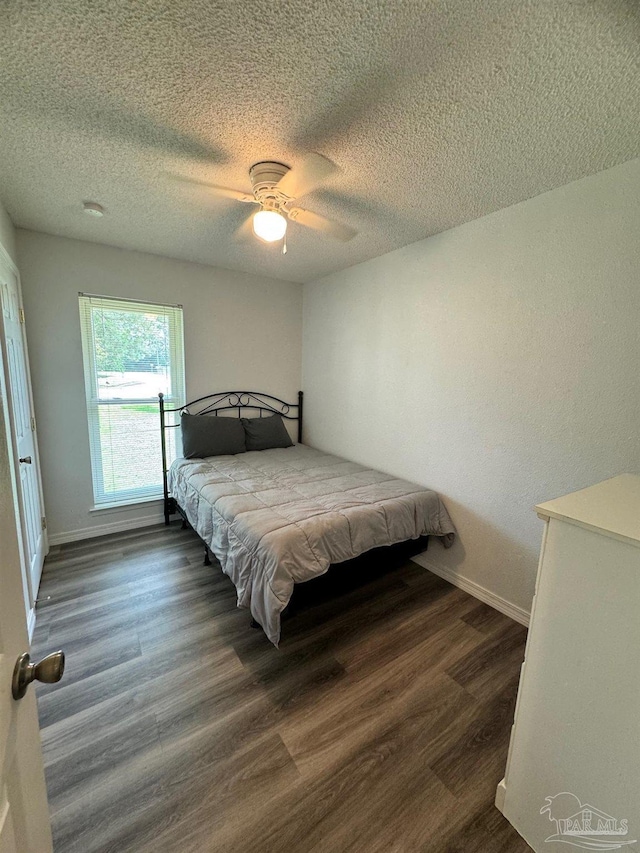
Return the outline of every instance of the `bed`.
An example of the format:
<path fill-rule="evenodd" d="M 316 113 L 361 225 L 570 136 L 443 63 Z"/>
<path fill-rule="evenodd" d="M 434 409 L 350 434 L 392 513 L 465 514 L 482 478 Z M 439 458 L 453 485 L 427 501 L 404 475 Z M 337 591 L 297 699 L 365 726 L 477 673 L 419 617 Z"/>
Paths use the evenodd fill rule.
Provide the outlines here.
<path fill-rule="evenodd" d="M 302 391 L 296 404 L 288 404 L 269 395 L 252 392 L 224 392 L 196 400 L 178 409 L 167 409 L 160 395 L 165 522 L 176 512 L 190 524 L 217 559 L 238 590 L 238 606 L 248 608 L 271 642 L 277 646 L 280 639 L 280 617 L 292 597 L 294 586 L 324 574 L 333 565 L 346 562 L 370 550 L 428 536 L 439 537 L 445 547 L 451 546 L 455 530 L 440 497 L 433 491 L 302 444 Z M 261 418 L 275 415 L 298 422 L 298 443 L 292 446 L 197 458 L 178 458 L 167 468 L 166 431 L 180 427 L 178 420 L 183 413 L 216 416 L 220 412 L 234 412 L 240 417 L 250 409 Z M 177 418 L 172 424 L 169 415 Z"/>

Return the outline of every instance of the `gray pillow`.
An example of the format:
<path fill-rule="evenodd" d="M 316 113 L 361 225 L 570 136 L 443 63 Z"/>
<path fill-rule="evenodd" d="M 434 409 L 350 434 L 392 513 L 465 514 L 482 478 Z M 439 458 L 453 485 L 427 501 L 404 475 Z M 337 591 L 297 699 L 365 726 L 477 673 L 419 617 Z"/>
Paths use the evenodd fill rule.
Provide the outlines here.
<path fill-rule="evenodd" d="M 245 452 L 245 432 L 239 418 L 183 414 L 180 419 L 181 423 L 183 454 L 184 458 L 200 458 L 211 456 L 234 454 Z"/>
<path fill-rule="evenodd" d="M 241 421 L 244 428 L 246 439 L 246 451 L 264 450 L 274 448 L 285 448 L 294 445 L 279 414 L 273 416 L 253 418 L 242 418 Z"/>

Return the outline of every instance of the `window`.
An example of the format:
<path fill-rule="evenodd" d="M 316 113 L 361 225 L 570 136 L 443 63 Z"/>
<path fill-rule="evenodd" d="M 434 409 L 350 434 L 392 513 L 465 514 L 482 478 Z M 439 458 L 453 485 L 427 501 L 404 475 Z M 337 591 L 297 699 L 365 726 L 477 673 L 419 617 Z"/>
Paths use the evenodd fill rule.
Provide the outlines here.
<path fill-rule="evenodd" d="M 158 400 L 158 393 L 163 391 L 168 408 L 183 405 L 185 392 L 182 307 L 79 294 L 79 301 L 95 508 L 145 501 L 162 496 L 162 468 Z M 167 451 L 170 462 L 175 456 L 175 429 L 167 430 Z"/>

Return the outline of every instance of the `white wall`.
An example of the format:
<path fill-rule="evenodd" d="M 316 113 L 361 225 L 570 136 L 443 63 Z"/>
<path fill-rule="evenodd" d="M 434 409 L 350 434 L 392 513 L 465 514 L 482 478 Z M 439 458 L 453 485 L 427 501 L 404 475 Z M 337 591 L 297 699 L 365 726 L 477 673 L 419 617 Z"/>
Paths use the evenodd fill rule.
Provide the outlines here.
<path fill-rule="evenodd" d="M 301 383 L 301 331 L 302 287 L 293 284 L 19 229 L 17 238 L 49 533 L 52 543 L 137 525 L 140 519 L 147 522 L 162 520 L 160 503 L 144 504 L 131 508 L 90 512 L 93 502 L 78 304 L 78 291 L 183 305 L 184 312 L 187 397 L 192 398 L 219 390 L 246 388 L 268 391 L 285 400 L 294 400 Z"/>
<path fill-rule="evenodd" d="M 15 230 L 12 222 L 0 199 L 0 244 L 17 266 L 17 256 L 15 240 Z"/>
<path fill-rule="evenodd" d="M 305 286 L 303 384 L 305 391 L 305 442 L 434 488 L 442 494 L 460 534 L 448 552 L 435 543 L 426 556 L 436 566 L 482 586 L 516 606 L 530 608 L 543 525 L 533 511 L 533 505 L 625 471 L 640 472 L 640 160 L 635 160 Z"/>

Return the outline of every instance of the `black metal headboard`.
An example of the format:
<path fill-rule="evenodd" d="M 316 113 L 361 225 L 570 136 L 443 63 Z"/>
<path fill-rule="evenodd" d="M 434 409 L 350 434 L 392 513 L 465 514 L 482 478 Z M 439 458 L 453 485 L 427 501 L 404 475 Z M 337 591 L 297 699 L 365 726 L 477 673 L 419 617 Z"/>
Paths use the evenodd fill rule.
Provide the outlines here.
<path fill-rule="evenodd" d="M 179 424 L 166 424 L 166 415 L 170 413 L 202 415 L 216 415 L 223 411 L 236 410 L 238 417 L 242 417 L 243 411 L 259 412 L 262 418 L 263 413 L 278 414 L 285 419 L 298 421 L 297 438 L 299 444 L 302 440 L 303 408 L 303 391 L 298 391 L 298 403 L 288 403 L 271 395 L 260 392 L 240 391 L 229 391 L 216 393 L 199 398 L 176 408 L 166 408 L 163 394 L 159 393 L 159 406 L 163 471 L 164 511 L 165 524 L 169 524 L 170 515 L 179 509 L 174 499 L 169 496 L 167 471 L 166 438 L 166 430 L 179 428 Z M 194 407 L 198 407 L 196 411 L 192 411 Z"/>

